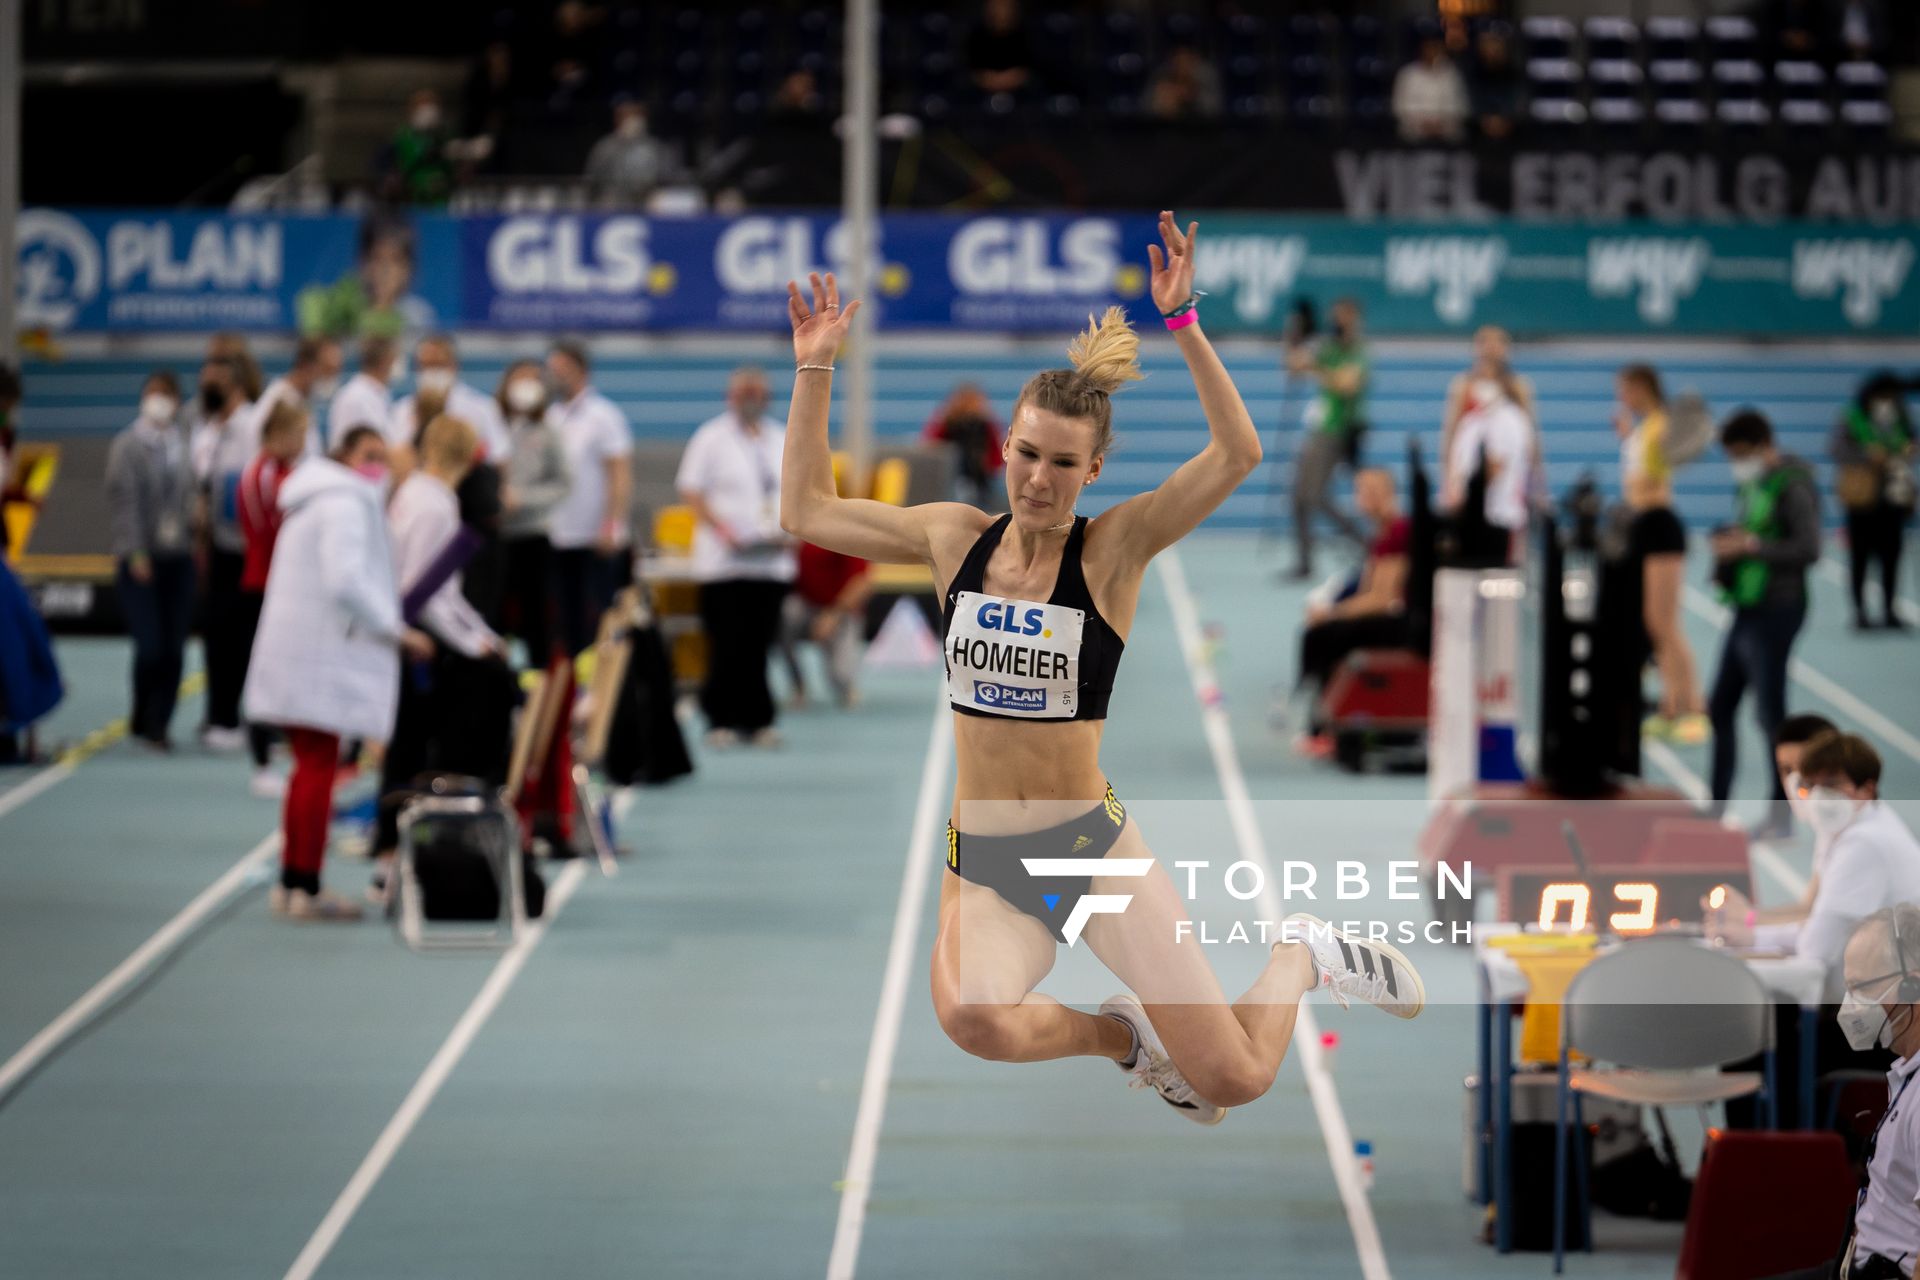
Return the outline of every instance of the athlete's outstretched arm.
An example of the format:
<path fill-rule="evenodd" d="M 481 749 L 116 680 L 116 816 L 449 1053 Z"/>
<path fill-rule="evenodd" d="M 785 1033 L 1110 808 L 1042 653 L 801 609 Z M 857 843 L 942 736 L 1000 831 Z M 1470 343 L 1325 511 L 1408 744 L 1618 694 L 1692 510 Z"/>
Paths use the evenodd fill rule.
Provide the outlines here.
<path fill-rule="evenodd" d="M 1175 330 L 1173 335 L 1193 377 L 1210 434 L 1209 443 L 1156 489 L 1117 506 L 1106 517 L 1144 560 L 1195 529 L 1260 463 L 1262 454 L 1258 433 L 1230 376 L 1196 322 Z M 1183 236 L 1168 210 L 1160 214 L 1160 232 L 1167 248 L 1163 259 L 1160 246 L 1150 244 L 1153 301 L 1161 312 L 1171 311 L 1193 296 L 1193 252 L 1198 223 L 1191 223 Z"/>
<path fill-rule="evenodd" d="M 789 282 L 789 302 L 797 368 L 786 433 L 781 488 L 781 526 L 786 532 L 826 549 L 870 560 L 899 563 L 931 561 L 930 527 L 947 503 L 903 507 L 862 499 L 842 499 L 835 490 L 828 436 L 832 373 L 828 371 L 848 334 L 851 318 L 862 304 L 856 300 L 841 308 L 835 278 L 829 272 L 823 281 L 819 274 L 810 275 L 811 303 L 803 299 L 796 284 Z"/>

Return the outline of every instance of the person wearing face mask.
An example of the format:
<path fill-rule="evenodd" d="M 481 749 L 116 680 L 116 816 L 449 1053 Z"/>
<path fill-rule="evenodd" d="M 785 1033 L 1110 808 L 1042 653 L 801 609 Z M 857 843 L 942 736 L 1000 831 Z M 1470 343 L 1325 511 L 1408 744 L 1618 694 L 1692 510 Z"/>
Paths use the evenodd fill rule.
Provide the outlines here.
<path fill-rule="evenodd" d="M 281 875 L 269 896 L 272 912 L 295 920 L 348 921 L 362 914 L 356 902 L 321 888 L 321 875 L 342 738 L 386 740 L 394 733 L 402 651 L 414 662 L 432 659 L 434 641 L 404 624 L 384 510 L 388 478 L 386 441 L 380 429 L 367 425 L 347 432 L 334 456 L 302 462 L 278 489 L 283 519 L 275 543 L 242 704 L 250 722 L 281 728 L 295 761 L 284 794 Z"/>
<path fill-rule="evenodd" d="M 319 407 L 333 398 L 339 389 L 343 358 L 338 342 L 329 337 L 306 337 L 298 340 L 294 347 L 291 366 L 286 373 L 269 381 L 251 408 L 249 430 L 257 440 L 269 415 L 281 404 L 292 404 L 307 413 L 314 428 L 305 433 L 302 457 L 320 457 L 325 447 L 317 428 Z"/>
<path fill-rule="evenodd" d="M 444 205 L 454 186 L 455 171 L 444 116 L 437 91 L 424 88 L 415 90 L 409 98 L 406 120 L 392 137 L 379 167 L 385 172 L 382 185 L 391 200 L 409 204 L 433 206 Z"/>
<path fill-rule="evenodd" d="M 1789 660 L 1807 610 L 1806 570 L 1819 559 L 1821 531 L 1818 494 L 1807 463 L 1778 451 L 1770 422 L 1756 410 L 1744 409 L 1729 417 L 1719 432 L 1737 487 L 1736 522 L 1713 533 L 1714 576 L 1732 613 L 1708 705 L 1713 732 L 1710 792 L 1715 813 L 1723 812 L 1729 799 L 1737 762 L 1737 712 L 1750 687 L 1754 695 L 1759 726 L 1770 741 L 1784 718 Z M 1765 839 L 1789 826 L 1791 814 L 1778 778 L 1769 771 L 1772 800 L 1756 836 Z"/>
<path fill-rule="evenodd" d="M 540 363 L 523 359 L 507 367 L 494 398 L 512 442 L 506 466 L 507 505 L 500 528 L 505 562 L 504 629 L 525 644 L 529 666 L 544 669 L 553 652 L 553 596 L 549 576 L 552 553 L 549 532 L 553 512 L 570 491 L 571 475 L 566 453 L 557 431 L 546 421 L 547 395 Z"/>
<path fill-rule="evenodd" d="M 1366 544 L 1362 528 L 1328 497 L 1334 470 L 1343 459 L 1351 466 L 1357 463 L 1360 439 L 1365 430 L 1364 409 L 1370 366 L 1361 335 L 1361 315 L 1357 301 L 1344 298 L 1332 305 L 1332 333 L 1316 347 L 1300 346 L 1289 351 L 1287 362 L 1289 373 L 1311 377 L 1319 388 L 1308 408 L 1294 474 L 1294 517 L 1297 561 L 1292 577 L 1300 582 L 1312 579 L 1313 519 L 1322 514 L 1354 545 Z"/>
<path fill-rule="evenodd" d="M 180 408 L 179 383 L 172 373 L 159 370 L 144 381 L 138 418 L 115 438 L 107 457 L 106 484 L 118 596 L 134 645 L 130 731 L 135 740 L 159 751 L 170 750 L 169 729 L 177 699 L 194 601 L 193 517 L 197 490 L 187 444 L 174 420 Z"/>
<path fill-rule="evenodd" d="M 203 746 L 216 751 L 238 751 L 247 741 L 240 723 L 240 699 L 251 639 L 239 598 L 246 543 L 239 523 L 238 496 L 241 475 L 259 448 L 256 419 L 244 392 L 244 370 L 230 359 L 213 358 L 202 365 L 197 400 L 201 419 L 189 438 L 195 474 L 200 491 L 206 534 L 206 611 L 203 640 L 207 680 L 206 722 L 199 735 Z"/>
<path fill-rule="evenodd" d="M 577 343 L 557 343 L 546 359 L 552 398 L 546 417 L 565 451 L 571 482 L 566 495 L 553 509 L 549 518 L 549 537 L 553 550 L 553 574 L 561 637 L 569 653 L 577 655 L 594 641 L 600 616 L 630 577 L 633 430 L 623 412 L 590 385 L 588 352 Z"/>
<path fill-rule="evenodd" d="M 480 458 L 497 465 L 504 463 L 512 451 L 512 442 L 506 427 L 504 414 L 496 400 L 461 380 L 457 349 L 451 334 L 435 334 L 422 339 L 414 348 L 414 392 L 394 402 L 387 425 L 390 448 L 411 447 L 422 426 L 436 414 L 419 412 L 417 402 L 424 395 L 439 399 L 439 411 L 469 423 L 476 432 Z"/>
<path fill-rule="evenodd" d="M 1880 372 L 1869 378 L 1835 424 L 1830 449 L 1836 468 L 1836 493 L 1845 510 L 1855 630 L 1871 629 L 1864 598 L 1869 568 L 1878 561 L 1882 594 L 1882 626 L 1893 631 L 1908 629 L 1897 608 L 1899 570 L 1907 526 L 1916 507 L 1915 461 L 1917 433 L 1906 404 L 1906 384 L 1892 373 Z"/>
<path fill-rule="evenodd" d="M 328 415 L 328 446 L 337 452 L 348 431 L 357 426 L 372 426 L 386 434 L 390 429 L 393 406 L 391 385 L 398 375 L 399 347 L 393 339 L 376 337 L 364 339 L 360 345 L 358 370 L 331 399 Z"/>
<path fill-rule="evenodd" d="M 1776 732 L 1773 745 L 1776 768 L 1794 818 L 1811 828 L 1805 800 L 1801 763 L 1809 744 L 1818 738 L 1839 732 L 1837 726 L 1818 714 L 1795 714 L 1787 717 Z M 1810 912 L 1829 858 L 1832 842 L 1816 833 L 1814 839 L 1811 874 L 1799 901 L 1788 906 L 1756 909 L 1756 924 L 1791 924 L 1804 920 Z"/>
<path fill-rule="evenodd" d="M 645 105 L 627 94 L 616 95 L 612 101 L 613 130 L 598 140 L 588 155 L 584 176 L 597 200 L 616 207 L 643 207 L 649 195 L 666 180 L 668 159 L 663 143 L 648 133 Z"/>
<path fill-rule="evenodd" d="M 780 470 L 786 432 L 766 416 L 769 396 L 766 377 L 758 368 L 740 368 L 729 377 L 726 411 L 703 424 L 690 437 L 676 477 L 676 488 L 697 519 L 691 565 L 700 586 L 700 614 L 709 652 L 708 671 L 700 696 L 712 746 L 727 746 L 745 740 L 757 746 L 778 745 L 774 703 L 767 681 L 768 655 L 778 636 L 784 599 L 797 571 L 795 545 L 780 529 Z"/>

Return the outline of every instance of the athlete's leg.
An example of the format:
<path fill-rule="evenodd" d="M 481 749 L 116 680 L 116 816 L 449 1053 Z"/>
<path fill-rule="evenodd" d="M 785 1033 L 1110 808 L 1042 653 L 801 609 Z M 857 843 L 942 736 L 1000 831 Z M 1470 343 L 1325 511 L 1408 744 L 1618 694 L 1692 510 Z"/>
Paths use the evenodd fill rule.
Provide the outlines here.
<path fill-rule="evenodd" d="M 1191 932 L 1179 933 L 1178 922 L 1190 918 L 1170 876 L 1158 863 L 1146 878 L 1094 877 L 1093 893 L 1131 893 L 1132 899 L 1123 913 L 1093 916 L 1083 935 L 1098 957 L 1141 999 L 1175 1066 L 1199 1095 L 1220 1106 L 1240 1106 L 1261 1096 L 1271 1085 L 1291 1041 L 1301 996 L 1315 984 L 1307 947 L 1292 941 L 1273 946 L 1260 976 L 1238 1002 L 1229 1005 L 1203 949 Z M 1152 858 L 1152 854 L 1131 818 L 1108 858 Z"/>
<path fill-rule="evenodd" d="M 1053 967 L 1057 944 L 1045 926 L 1009 905 L 991 889 L 943 871 L 938 933 L 933 950 L 931 981 L 934 1006 L 942 1027 L 957 1046 L 976 1056 L 997 1061 L 1030 1062 L 1077 1056 L 1102 1056 L 1119 1062 L 1132 1051 L 1131 1033 L 1117 1020 L 1071 1009 L 1033 989 Z"/>

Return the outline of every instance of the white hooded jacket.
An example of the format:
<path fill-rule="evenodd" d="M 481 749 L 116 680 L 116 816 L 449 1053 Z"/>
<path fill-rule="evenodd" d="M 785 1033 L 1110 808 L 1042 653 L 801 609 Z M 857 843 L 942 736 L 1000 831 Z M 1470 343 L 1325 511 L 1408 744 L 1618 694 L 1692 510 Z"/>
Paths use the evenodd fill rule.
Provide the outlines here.
<path fill-rule="evenodd" d="M 329 458 L 317 458 L 299 464 L 278 492 L 285 520 L 277 538 L 244 693 L 245 716 L 256 723 L 310 728 L 349 737 L 383 740 L 391 735 L 397 708 L 402 618 L 380 488 Z"/>

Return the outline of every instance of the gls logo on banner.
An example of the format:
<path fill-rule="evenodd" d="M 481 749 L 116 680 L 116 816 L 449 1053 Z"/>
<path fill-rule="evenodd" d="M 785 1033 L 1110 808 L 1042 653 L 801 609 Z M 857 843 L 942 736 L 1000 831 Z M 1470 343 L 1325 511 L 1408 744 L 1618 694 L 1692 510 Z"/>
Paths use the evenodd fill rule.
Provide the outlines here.
<path fill-rule="evenodd" d="M 1062 858 L 1023 858 L 1021 862 L 1030 876 L 1041 877 L 1103 876 L 1144 877 L 1155 864 L 1153 858 L 1133 859 L 1098 858 L 1088 859 Z M 1075 944 L 1093 914 L 1121 914 L 1131 902 L 1133 895 L 1113 894 L 1085 894 L 1076 900 L 1062 928 L 1062 934 L 1070 948 Z"/>
<path fill-rule="evenodd" d="M 1792 249 L 1792 286 L 1797 297 L 1827 299 L 1839 292 L 1842 296 L 1842 310 L 1848 321 L 1857 327 L 1866 327 L 1879 321 L 1883 301 L 1900 295 L 1914 260 L 1915 250 L 1911 241 L 1859 239 L 1796 240 Z"/>
<path fill-rule="evenodd" d="M 962 294 L 1103 295 L 1116 287 L 1116 272 L 1121 266 L 1118 223 L 1104 219 L 1072 220 L 1058 230 L 1057 257 L 1048 218 L 1013 219 L 988 217 L 969 221 L 953 235 L 948 252 L 949 275 Z"/>
<path fill-rule="evenodd" d="M 1503 238 L 1436 235 L 1388 239 L 1385 251 L 1385 282 L 1390 293 L 1415 296 L 1432 292 L 1436 315 L 1450 324 L 1462 324 L 1471 318 L 1478 299 L 1492 291 L 1507 256 L 1507 244 Z"/>
<path fill-rule="evenodd" d="M 1698 289 L 1711 256 L 1710 245 L 1702 238 L 1621 237 L 1592 239 L 1588 247 L 1588 286 L 1595 298 L 1621 298 L 1638 291 L 1638 315 L 1649 324 L 1670 324 L 1676 317 L 1678 300 L 1691 297 Z"/>
<path fill-rule="evenodd" d="M 647 282 L 650 263 L 647 222 L 638 217 L 608 217 L 595 228 L 589 244 L 583 219 L 534 215 L 509 218 L 495 229 L 487 245 L 487 268 L 494 287 L 505 294 L 558 293 L 562 294 L 631 293 Z"/>

